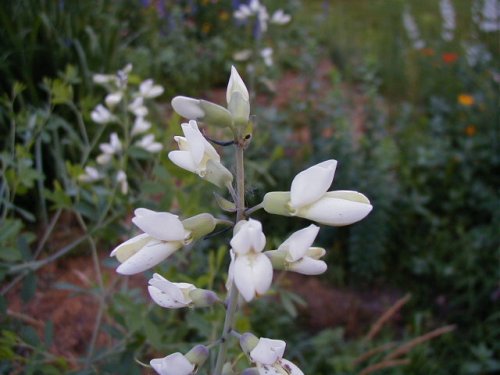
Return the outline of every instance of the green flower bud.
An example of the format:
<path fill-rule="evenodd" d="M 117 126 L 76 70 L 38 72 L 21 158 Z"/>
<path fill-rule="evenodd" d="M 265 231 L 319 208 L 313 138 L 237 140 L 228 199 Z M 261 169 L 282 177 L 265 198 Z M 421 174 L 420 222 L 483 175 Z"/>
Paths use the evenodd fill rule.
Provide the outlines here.
<path fill-rule="evenodd" d="M 274 250 L 270 251 L 263 252 L 271 261 L 273 268 L 277 270 L 286 270 L 287 268 L 288 263 L 286 259 L 287 253 L 286 251 Z"/>
<path fill-rule="evenodd" d="M 206 167 L 206 173 L 204 178 L 211 183 L 221 188 L 224 188 L 233 181 L 233 176 L 230 171 L 225 168 L 221 163 L 217 163 L 212 160 L 208 160 Z"/>
<path fill-rule="evenodd" d="M 220 127 L 232 127 L 233 123 L 233 119 L 230 112 L 223 107 L 211 102 L 203 100 L 199 100 L 199 105 L 204 113 L 204 117 L 198 119 L 209 125 Z"/>

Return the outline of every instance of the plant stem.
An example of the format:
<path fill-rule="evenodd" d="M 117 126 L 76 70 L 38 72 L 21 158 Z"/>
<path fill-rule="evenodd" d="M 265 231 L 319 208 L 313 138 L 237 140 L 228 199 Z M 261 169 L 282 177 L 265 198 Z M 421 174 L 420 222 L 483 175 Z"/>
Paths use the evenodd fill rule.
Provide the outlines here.
<path fill-rule="evenodd" d="M 228 347 L 228 341 L 231 335 L 234 322 L 235 315 L 237 308 L 239 293 L 233 281 L 230 282 L 230 290 L 227 303 L 227 309 L 222 333 L 220 346 L 213 375 L 221 375 L 221 372 L 226 359 Z M 237 139 L 235 142 L 236 150 L 236 214 L 236 223 L 245 218 L 245 213 L 244 160 L 244 143 Z"/>

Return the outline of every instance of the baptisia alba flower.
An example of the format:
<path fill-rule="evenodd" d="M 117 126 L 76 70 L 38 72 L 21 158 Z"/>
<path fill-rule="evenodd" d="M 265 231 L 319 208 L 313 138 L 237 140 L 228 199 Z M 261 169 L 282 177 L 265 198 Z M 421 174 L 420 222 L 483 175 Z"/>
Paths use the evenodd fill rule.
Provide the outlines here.
<path fill-rule="evenodd" d="M 163 87 L 159 85 L 155 85 L 153 80 L 151 79 L 147 79 L 140 84 L 139 89 L 139 96 L 143 97 L 144 98 L 154 98 L 160 96 L 164 91 Z"/>
<path fill-rule="evenodd" d="M 163 148 L 162 144 L 158 142 L 156 142 L 153 134 L 147 134 L 149 135 L 145 135 L 142 139 L 137 142 L 136 143 L 137 146 L 151 153 L 156 153 L 162 150 Z"/>
<path fill-rule="evenodd" d="M 95 108 L 91 113 L 91 118 L 95 123 L 102 124 L 106 124 L 112 122 L 116 120 L 116 117 L 106 108 L 101 104 L 100 104 L 95 107 Z"/>
<path fill-rule="evenodd" d="M 151 367 L 160 375 L 194 375 L 199 367 L 201 367 L 208 357 L 209 353 L 208 348 L 202 345 L 197 345 L 191 349 L 188 353 L 184 354 L 177 352 L 169 355 L 163 358 L 152 359 L 150 362 Z"/>
<path fill-rule="evenodd" d="M 84 170 L 85 173 L 78 176 L 78 180 L 82 182 L 88 183 L 97 181 L 103 178 L 103 177 L 96 168 L 90 166 L 86 166 Z"/>
<path fill-rule="evenodd" d="M 121 274 L 128 275 L 140 273 L 157 265 L 185 245 L 210 233 L 214 230 L 216 223 L 215 218 L 209 214 L 201 214 L 182 221 L 177 216 L 167 212 L 157 212 L 143 208 L 139 208 L 134 211 L 135 217 L 131 220 L 135 225 L 141 229 L 144 233 L 134 237 L 123 243 L 117 247 L 111 252 L 110 256 L 115 256 L 121 264 L 116 271 Z"/>
<path fill-rule="evenodd" d="M 110 162 L 113 155 L 120 153 L 122 149 L 122 145 L 117 133 L 113 132 L 110 136 L 110 143 L 103 143 L 99 145 L 99 147 L 102 153 L 96 159 L 99 164 L 106 164 Z"/>
<path fill-rule="evenodd" d="M 271 17 L 271 23 L 279 25 L 284 25 L 290 22 L 291 20 L 291 16 L 287 14 L 286 15 L 282 9 L 279 9 L 275 11 Z"/>
<path fill-rule="evenodd" d="M 275 250 L 264 252 L 270 258 L 274 268 L 281 270 L 288 270 L 307 275 L 316 275 L 324 273 L 327 268 L 326 262 L 318 259 L 327 254 L 323 248 L 311 247 L 319 231 L 319 227 L 312 224 L 310 226 L 294 233 Z"/>
<path fill-rule="evenodd" d="M 335 191 L 328 191 L 334 177 L 337 161 L 332 159 L 313 166 L 297 174 L 293 180 L 290 192 L 269 192 L 264 197 L 263 208 L 269 213 L 287 216 L 296 216 L 308 219 L 322 224 L 334 226 L 345 226 L 361 220 L 366 217 L 373 207 L 367 197 L 358 192 L 345 190 Z"/>
<path fill-rule="evenodd" d="M 192 120 L 187 123 L 180 124 L 185 137 L 177 136 L 173 137 L 179 146 L 179 151 L 171 151 L 168 155 L 169 159 L 175 164 L 180 167 L 196 174 L 210 182 L 220 187 L 224 187 L 228 185 L 232 182 L 233 178 L 232 174 L 220 163 L 220 157 L 214 147 L 207 141 L 198 128 L 196 121 Z"/>
<path fill-rule="evenodd" d="M 162 307 L 167 308 L 176 309 L 186 307 L 205 307 L 210 306 L 219 300 L 216 294 L 213 291 L 196 288 L 193 284 L 185 283 L 175 283 L 171 282 L 160 275 L 155 273 L 149 281 L 148 291 L 155 303 Z"/>
<path fill-rule="evenodd" d="M 120 186 L 120 190 L 122 194 L 126 195 L 128 192 L 128 182 L 126 173 L 122 170 L 120 170 L 117 172 L 116 179 L 117 182 Z"/>
<path fill-rule="evenodd" d="M 276 340 L 262 337 L 258 339 L 252 333 L 244 333 L 240 340 L 240 344 L 244 352 L 248 354 L 251 360 L 256 364 L 259 375 L 305 375 L 294 363 L 282 358 L 287 344 L 282 340 Z"/>
<path fill-rule="evenodd" d="M 266 238 L 262 231 L 262 226 L 260 222 L 256 220 L 250 219 L 239 221 L 235 227 L 235 233 L 230 242 L 232 254 L 235 254 L 230 265 L 229 278 L 233 280 L 236 287 L 245 300 L 248 302 L 258 295 L 264 294 L 269 288 L 271 284 L 273 275 L 273 268 L 271 262 L 267 256 L 262 253 L 266 242 Z"/>
<path fill-rule="evenodd" d="M 131 131 L 131 135 L 134 136 L 143 133 L 147 131 L 151 128 L 151 123 L 144 119 L 144 117 L 136 117 Z"/>

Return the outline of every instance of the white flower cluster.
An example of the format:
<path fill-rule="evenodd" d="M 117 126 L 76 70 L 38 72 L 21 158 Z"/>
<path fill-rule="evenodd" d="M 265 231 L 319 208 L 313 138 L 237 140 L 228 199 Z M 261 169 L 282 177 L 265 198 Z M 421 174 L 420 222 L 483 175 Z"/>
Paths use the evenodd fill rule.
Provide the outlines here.
<path fill-rule="evenodd" d="M 321 259 L 326 253 L 324 248 L 312 246 L 321 228 L 314 223 L 290 235 L 278 248 L 265 251 L 266 241 L 261 222 L 244 216 L 234 225 L 229 254 L 231 259 L 228 272 L 227 289 L 230 296 L 241 296 L 240 303 L 248 302 L 267 293 L 272 284 L 274 270 L 292 271 L 306 275 L 318 275 L 327 271 L 327 264 Z M 171 100 L 174 110 L 189 121 L 181 125 L 184 136 L 174 137 L 180 149 L 169 153 L 170 160 L 178 166 L 232 193 L 235 205 L 238 200 L 232 187 L 233 177 L 231 172 L 222 165 L 220 156 L 199 129 L 197 120 L 213 126 L 223 126 L 232 130 L 236 139 L 247 139 L 240 129 L 247 129 L 250 114 L 249 93 L 239 74 L 233 66 L 226 93 L 227 108 L 199 99 L 180 96 Z M 299 173 L 293 180 L 289 192 L 268 192 L 260 206 L 268 213 L 292 217 L 299 216 L 325 225 L 338 226 L 348 225 L 365 218 L 372 209 L 370 202 L 363 194 L 353 191 L 328 191 L 333 180 L 338 161 L 331 159 L 313 166 Z M 147 270 L 159 264 L 187 245 L 214 231 L 216 225 L 222 222 L 206 212 L 184 220 L 171 213 L 138 208 L 132 221 L 143 232 L 116 247 L 111 253 L 120 263 L 116 272 L 125 275 L 133 275 Z M 303 375 L 302 371 L 291 362 L 283 358 L 286 345 L 284 341 L 255 336 L 250 333 L 239 334 L 231 327 L 225 331 L 220 341 L 226 341 L 231 332 L 240 338 L 240 346 L 253 366 L 243 371 L 244 375 L 284 374 Z M 174 309 L 189 307 L 205 307 L 223 303 L 213 291 L 198 288 L 193 284 L 181 282 L 171 282 L 156 272 L 149 281 L 148 291 L 154 302 L 163 308 Z M 198 345 L 185 354 L 178 352 L 162 358 L 152 359 L 150 364 L 159 375 L 186 375 L 195 374 L 208 357 L 208 347 Z M 237 299 L 228 298 L 227 311 L 235 311 Z M 225 366 L 230 368 L 232 363 L 226 362 Z"/>
<path fill-rule="evenodd" d="M 152 125 L 146 118 L 149 112 L 143 101 L 147 99 L 155 98 L 163 94 L 164 90 L 162 86 L 155 84 L 151 78 L 142 82 L 136 90 L 131 90 L 128 83 L 128 79 L 133 67 L 129 64 L 113 75 L 97 74 L 93 76 L 94 83 L 104 86 L 108 92 L 104 100 L 105 105 L 99 103 L 91 113 L 91 120 L 104 126 L 108 124 L 115 123 L 122 125 L 124 137 L 135 141 L 134 145 L 150 153 L 159 153 L 163 148 L 162 143 L 156 142 L 154 134 L 148 132 Z M 100 153 L 96 159 L 97 165 L 108 166 L 114 158 L 120 159 L 124 149 L 124 145 L 117 132 L 111 132 L 109 142 L 104 142 L 99 145 Z M 86 166 L 83 174 L 79 176 L 79 182 L 90 183 L 101 179 L 107 174 L 92 166 Z M 126 172 L 119 168 L 114 179 L 120 185 L 121 193 L 128 194 L 128 184 Z M 124 124 L 128 119 L 123 119 L 117 114 L 121 112 L 133 117 L 133 125 L 130 130 Z"/>
<path fill-rule="evenodd" d="M 442 36 L 443 40 L 448 41 L 452 41 L 454 37 L 454 33 L 456 26 L 455 15 L 455 11 L 453 6 L 450 0 L 440 0 L 439 5 L 441 14 L 443 21 L 441 36 Z"/>
<path fill-rule="evenodd" d="M 480 16 L 477 18 L 477 22 L 481 31 L 489 33 L 494 32 L 500 31 L 500 0 L 484 0 L 482 8 L 480 12 Z"/>
<path fill-rule="evenodd" d="M 412 43 L 414 49 L 418 50 L 424 48 L 426 44 L 424 40 L 420 37 L 420 31 L 413 16 L 410 12 L 409 8 L 405 8 L 403 15 L 403 24 L 406 31 L 408 37 Z"/>
<path fill-rule="evenodd" d="M 270 18 L 267 8 L 257 0 L 252 0 L 247 4 L 242 4 L 233 14 L 234 18 L 240 21 L 246 21 L 253 17 L 256 21 L 258 26 L 257 33 L 259 37 L 268 30 L 268 24 L 281 25 L 288 24 L 291 20 L 291 16 L 287 14 L 281 9 L 276 10 Z M 262 58 L 262 60 L 267 67 L 271 67 L 273 64 L 273 48 L 268 46 L 269 47 L 262 48 L 255 52 L 256 57 Z M 233 54 L 234 61 L 247 61 L 255 54 L 251 49 L 244 49 Z"/>

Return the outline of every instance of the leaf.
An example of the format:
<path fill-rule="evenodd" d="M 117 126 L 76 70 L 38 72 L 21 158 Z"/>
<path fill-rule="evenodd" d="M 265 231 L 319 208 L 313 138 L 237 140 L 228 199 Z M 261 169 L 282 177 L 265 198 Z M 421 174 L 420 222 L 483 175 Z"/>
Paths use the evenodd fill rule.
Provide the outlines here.
<path fill-rule="evenodd" d="M 35 273 L 32 272 L 27 275 L 23 281 L 22 287 L 21 290 L 21 297 L 23 301 L 23 302 L 27 302 L 31 299 L 32 299 L 35 293 L 36 289 L 37 279 Z"/>

